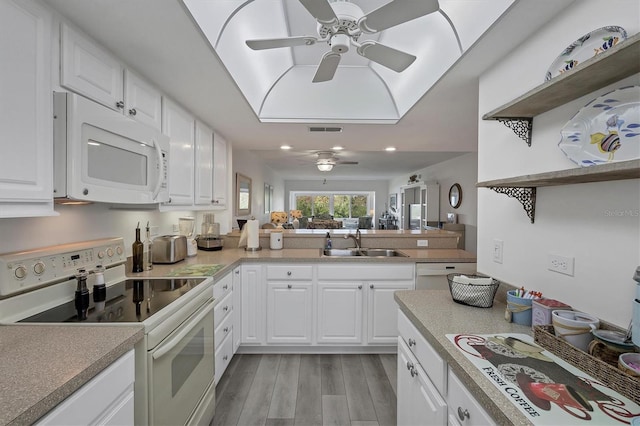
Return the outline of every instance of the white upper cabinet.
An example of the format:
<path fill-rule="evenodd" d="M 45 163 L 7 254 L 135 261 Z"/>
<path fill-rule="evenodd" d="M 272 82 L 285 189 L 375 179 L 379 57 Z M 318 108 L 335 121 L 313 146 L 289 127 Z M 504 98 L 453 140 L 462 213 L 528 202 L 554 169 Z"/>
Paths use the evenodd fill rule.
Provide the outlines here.
<path fill-rule="evenodd" d="M 213 203 L 213 166 L 214 160 L 213 155 L 213 132 L 210 128 L 200 121 L 196 121 L 195 126 L 195 197 L 194 204 L 209 206 Z"/>
<path fill-rule="evenodd" d="M 62 22 L 61 27 L 61 86 L 91 99 L 117 111 L 121 111 L 129 117 L 159 130 L 161 129 L 161 92 L 140 77 L 124 67 L 120 61 L 90 39 Z"/>
<path fill-rule="evenodd" d="M 191 206 L 194 202 L 194 161 L 195 121 L 194 117 L 176 103 L 164 97 L 162 112 L 162 132 L 170 137 L 169 172 L 169 188 L 170 200 L 167 204 L 171 206 Z"/>
<path fill-rule="evenodd" d="M 0 66 L 0 169 L 0 217 L 20 217 L 53 215 L 53 171 L 51 53 L 51 37 L 52 13 L 38 2 L 30 0 L 8 0 L 0 2 L 0 55 L 3 66 Z"/>
<path fill-rule="evenodd" d="M 214 162 L 213 177 L 213 206 L 222 208 L 226 207 L 228 200 L 228 187 L 227 146 L 227 142 L 218 134 L 214 134 L 213 155 Z"/>

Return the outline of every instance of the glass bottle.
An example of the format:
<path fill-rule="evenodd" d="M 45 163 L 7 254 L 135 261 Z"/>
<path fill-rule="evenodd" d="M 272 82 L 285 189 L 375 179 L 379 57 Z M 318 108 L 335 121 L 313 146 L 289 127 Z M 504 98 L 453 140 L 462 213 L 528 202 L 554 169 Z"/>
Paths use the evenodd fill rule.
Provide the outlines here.
<path fill-rule="evenodd" d="M 147 271 L 153 269 L 152 258 L 152 242 L 150 234 L 150 229 L 149 222 L 147 222 L 146 230 L 145 239 L 143 243 L 143 269 Z"/>
<path fill-rule="evenodd" d="M 134 273 L 143 272 L 143 252 L 144 246 L 140 239 L 140 234 L 139 221 L 135 231 L 136 238 L 132 245 L 132 272 Z"/>

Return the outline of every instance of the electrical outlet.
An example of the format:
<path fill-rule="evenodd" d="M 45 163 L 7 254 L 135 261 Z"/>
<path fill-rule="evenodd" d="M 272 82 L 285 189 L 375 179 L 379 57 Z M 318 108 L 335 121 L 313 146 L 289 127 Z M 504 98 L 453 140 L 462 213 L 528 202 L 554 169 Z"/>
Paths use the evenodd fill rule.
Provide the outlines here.
<path fill-rule="evenodd" d="M 428 247 L 428 240 L 417 240 L 417 246 L 420 247 Z"/>
<path fill-rule="evenodd" d="M 548 254 L 548 264 L 547 266 L 548 270 L 556 272 L 570 276 L 574 276 L 574 257 L 566 257 L 552 254 Z"/>
<path fill-rule="evenodd" d="M 493 262 L 498 263 L 502 264 L 503 262 L 503 242 L 502 240 L 494 239 L 493 242 Z"/>

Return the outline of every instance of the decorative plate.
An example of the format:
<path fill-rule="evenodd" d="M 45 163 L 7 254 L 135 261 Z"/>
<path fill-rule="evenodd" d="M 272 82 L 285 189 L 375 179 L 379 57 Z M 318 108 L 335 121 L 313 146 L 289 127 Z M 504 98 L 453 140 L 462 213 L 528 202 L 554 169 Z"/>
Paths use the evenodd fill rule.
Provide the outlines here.
<path fill-rule="evenodd" d="M 568 158 L 577 164 L 584 167 L 605 163 L 631 160 L 640 158 L 640 86 L 629 86 L 604 94 L 590 102 L 579 110 L 577 114 L 561 129 L 561 140 L 558 145 Z"/>
<path fill-rule="evenodd" d="M 549 68 L 545 77 L 545 82 L 563 73 L 571 70 L 582 62 L 603 52 L 614 46 L 627 38 L 626 32 L 622 27 L 616 26 L 606 26 L 595 30 L 581 37 L 566 48 L 554 61 Z"/>

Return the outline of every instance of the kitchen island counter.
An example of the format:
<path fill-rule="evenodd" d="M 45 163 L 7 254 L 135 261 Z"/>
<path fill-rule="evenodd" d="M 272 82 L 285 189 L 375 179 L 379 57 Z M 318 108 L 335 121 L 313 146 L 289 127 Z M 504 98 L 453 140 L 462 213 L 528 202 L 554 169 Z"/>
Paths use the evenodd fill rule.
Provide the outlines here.
<path fill-rule="evenodd" d="M 0 424 L 32 424 L 131 349 L 144 335 L 142 326 L 115 326 L 111 327 L 95 326 L 29 325 L 0 325 L 0 359 L 2 366 L 0 373 L 0 382 L 2 386 L 0 393 Z"/>

